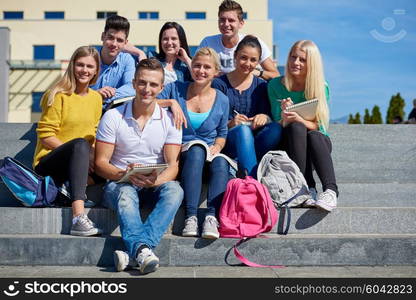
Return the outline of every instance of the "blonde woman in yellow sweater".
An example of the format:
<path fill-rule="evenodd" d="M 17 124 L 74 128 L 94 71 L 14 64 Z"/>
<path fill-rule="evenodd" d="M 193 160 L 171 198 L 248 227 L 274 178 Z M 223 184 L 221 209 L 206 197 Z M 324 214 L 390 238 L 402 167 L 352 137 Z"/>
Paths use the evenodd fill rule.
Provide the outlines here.
<path fill-rule="evenodd" d="M 89 176 L 94 170 L 94 149 L 96 129 L 101 116 L 102 106 L 101 96 L 95 91 L 89 88 L 89 85 L 94 84 L 98 78 L 100 62 L 97 50 L 92 47 L 85 46 L 77 48 L 70 60 L 68 68 L 62 78 L 49 90 L 45 93 L 41 101 L 42 113 L 37 129 L 38 136 L 33 165 L 36 172 L 44 176 L 49 175 L 59 184 L 69 181 L 73 217 L 71 231 L 71 235 L 89 236 L 103 233 L 86 215 L 84 209 L 84 202 L 86 198 L 86 188 Z"/>

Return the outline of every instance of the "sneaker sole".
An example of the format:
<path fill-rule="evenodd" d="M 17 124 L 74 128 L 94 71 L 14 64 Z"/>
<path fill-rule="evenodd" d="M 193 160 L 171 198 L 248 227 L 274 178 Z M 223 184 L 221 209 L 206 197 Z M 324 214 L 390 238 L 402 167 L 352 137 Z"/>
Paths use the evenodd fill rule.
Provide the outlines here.
<path fill-rule="evenodd" d="M 101 235 L 103 231 L 96 229 L 88 231 L 79 231 L 71 230 L 70 233 L 71 235 L 78 236 L 88 236 Z"/>
<path fill-rule="evenodd" d="M 125 269 L 129 266 L 124 263 L 123 262 L 123 261 L 119 259 L 119 257 L 115 251 L 113 254 L 114 265 L 117 271 L 117 272 L 121 272 L 125 270 Z"/>
<path fill-rule="evenodd" d="M 185 232 L 187 233 L 182 233 L 182 236 L 185 237 L 197 237 L 198 235 L 198 233 L 196 232 Z"/>
<path fill-rule="evenodd" d="M 144 268 L 140 268 L 141 275 L 142 274 L 147 274 L 153 272 L 154 272 L 158 269 L 159 265 L 159 260 L 155 260 L 151 261 L 146 264 L 145 264 Z"/>
<path fill-rule="evenodd" d="M 217 239 L 219 238 L 219 234 L 208 232 L 204 233 L 203 233 L 201 237 L 207 239 Z"/>
<path fill-rule="evenodd" d="M 330 206 L 329 206 L 323 203 L 317 202 L 315 204 L 316 207 L 326 211 L 330 212 L 335 208 L 337 207 L 335 206 L 336 207 Z"/>

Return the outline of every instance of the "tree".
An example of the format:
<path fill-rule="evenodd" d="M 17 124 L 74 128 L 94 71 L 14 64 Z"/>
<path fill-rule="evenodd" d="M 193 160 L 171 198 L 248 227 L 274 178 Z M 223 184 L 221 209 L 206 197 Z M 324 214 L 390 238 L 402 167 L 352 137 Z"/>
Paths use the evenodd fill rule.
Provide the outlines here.
<path fill-rule="evenodd" d="M 400 116 L 402 120 L 403 118 L 404 120 L 404 110 L 405 102 L 403 98 L 401 97 L 400 93 L 396 93 L 398 94 L 392 96 L 389 105 L 387 112 L 386 119 L 386 123 L 389 124 L 393 124 L 393 119 L 398 116 Z"/>
<path fill-rule="evenodd" d="M 361 124 L 361 117 L 359 112 L 358 111 L 355 115 L 354 121 L 355 123 L 353 124 Z"/>
<path fill-rule="evenodd" d="M 382 117 L 379 106 L 375 105 L 372 110 L 371 120 L 372 124 L 383 124 Z"/>
<path fill-rule="evenodd" d="M 355 124 L 355 121 L 352 114 L 350 114 L 349 113 L 348 124 Z"/>
<path fill-rule="evenodd" d="M 370 114 L 369 115 L 369 111 L 366 107 L 363 121 L 364 124 L 372 124 L 372 120 Z"/>

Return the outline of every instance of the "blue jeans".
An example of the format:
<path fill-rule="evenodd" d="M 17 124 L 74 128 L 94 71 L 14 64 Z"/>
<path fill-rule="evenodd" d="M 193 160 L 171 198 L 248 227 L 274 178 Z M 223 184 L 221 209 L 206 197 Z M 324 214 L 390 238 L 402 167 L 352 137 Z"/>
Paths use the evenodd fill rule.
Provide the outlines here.
<path fill-rule="evenodd" d="M 139 246 L 146 245 L 153 250 L 157 246 L 173 219 L 183 199 L 183 191 L 178 182 L 174 181 L 167 182 L 157 187 L 147 189 L 138 187 L 128 183 L 116 183 L 112 181 L 105 185 L 104 190 L 103 205 L 118 212 L 121 235 L 131 258 L 136 256 Z M 140 211 L 140 204 L 146 199 L 151 200 L 155 205 L 152 211 L 144 223 L 141 218 Z"/>
<path fill-rule="evenodd" d="M 239 125 L 229 130 L 227 137 L 226 145 L 224 149 L 224 153 L 238 161 L 240 167 L 247 170 L 248 174 L 256 179 L 256 175 L 258 163 L 261 159 L 268 151 L 276 149 L 281 137 L 282 128 L 280 124 L 275 122 L 272 122 L 260 128 L 253 131 L 248 125 Z"/>
<path fill-rule="evenodd" d="M 207 177 L 208 181 L 207 206 L 208 210 L 207 215 L 216 216 L 219 211 L 224 193 L 229 179 L 229 169 L 230 167 L 227 161 L 221 157 L 217 157 L 210 163 L 205 164 L 206 152 L 202 146 L 194 145 L 187 151 L 181 153 L 181 182 L 184 192 L 184 197 L 186 209 L 186 217 L 196 216 L 202 188 L 203 177 Z"/>

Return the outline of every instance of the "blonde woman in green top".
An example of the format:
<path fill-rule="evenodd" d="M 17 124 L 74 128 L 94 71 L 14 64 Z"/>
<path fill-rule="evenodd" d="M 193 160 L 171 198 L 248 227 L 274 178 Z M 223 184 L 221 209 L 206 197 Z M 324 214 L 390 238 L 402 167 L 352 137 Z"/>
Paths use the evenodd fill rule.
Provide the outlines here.
<path fill-rule="evenodd" d="M 327 211 L 336 208 L 338 192 L 333 164 L 331 156 L 332 145 L 327 132 L 329 121 L 329 111 L 327 103 L 329 99 L 329 88 L 325 81 L 322 61 L 319 49 L 314 42 L 307 40 L 296 41 L 289 53 L 286 65 L 285 76 L 275 78 L 268 83 L 268 93 L 274 120 L 282 124 L 283 128 L 283 138 L 282 147 L 293 161 L 297 163 L 307 182 L 315 201 L 308 201 L 307 206 L 316 206 Z M 305 120 L 295 112 L 286 112 L 285 110 L 288 106 L 306 101 L 314 98 L 318 99 L 318 106 L 315 119 L 311 121 Z M 313 168 L 315 169 L 322 184 L 323 192 L 316 196 L 316 184 L 313 177 Z"/>

